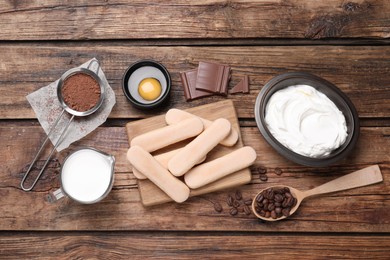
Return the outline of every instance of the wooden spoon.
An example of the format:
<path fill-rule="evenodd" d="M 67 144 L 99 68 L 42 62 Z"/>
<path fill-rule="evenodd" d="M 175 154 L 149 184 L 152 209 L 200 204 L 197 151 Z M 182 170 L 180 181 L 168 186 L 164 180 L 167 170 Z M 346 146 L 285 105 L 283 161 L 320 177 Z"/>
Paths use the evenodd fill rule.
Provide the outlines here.
<path fill-rule="evenodd" d="M 373 165 L 346 175 L 307 191 L 301 191 L 294 188 L 288 186 L 284 186 L 280 185 L 269 187 L 260 191 L 255 197 L 252 203 L 252 209 L 255 215 L 259 218 L 263 220 L 270 221 L 277 221 L 286 218 L 286 215 L 275 219 L 271 218 L 266 218 L 258 214 L 255 209 L 256 203 L 256 199 L 260 193 L 267 189 L 274 188 L 281 188 L 288 187 L 291 193 L 297 200 L 296 204 L 291 210 L 289 214 L 291 216 L 298 208 L 302 201 L 306 198 L 316 195 L 328 193 L 350 189 L 364 186 L 376 183 L 383 181 L 383 178 L 380 169 L 378 165 Z"/>

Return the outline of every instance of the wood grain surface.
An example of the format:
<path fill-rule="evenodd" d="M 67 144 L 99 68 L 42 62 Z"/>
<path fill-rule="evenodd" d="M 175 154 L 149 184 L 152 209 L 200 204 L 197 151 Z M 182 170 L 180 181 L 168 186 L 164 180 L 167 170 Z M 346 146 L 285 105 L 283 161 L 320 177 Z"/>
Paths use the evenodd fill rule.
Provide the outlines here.
<path fill-rule="evenodd" d="M 390 238 L 383 236 L 337 236 L 333 235 L 324 237 L 317 234 L 298 235 L 284 234 L 280 235 L 270 234 L 259 235 L 248 233 L 242 233 L 212 234 L 208 232 L 189 236 L 182 233 L 162 233 L 150 232 L 146 233 L 132 232 L 118 232 L 113 234 L 98 232 L 93 232 L 88 234 L 71 232 L 61 235 L 51 232 L 40 233 L 34 232 L 23 234 L 18 233 L 0 237 L 0 254 L 7 259 L 71 259 L 75 258 L 90 259 L 101 259 L 114 258 L 127 259 L 130 255 L 132 259 L 158 258 L 179 259 L 252 259 L 276 258 L 289 259 L 377 259 L 387 260 L 390 243 Z M 21 246 L 25 250 L 20 250 Z"/>
<path fill-rule="evenodd" d="M 361 0 L 355 1 L 331 0 L 326 2 L 301 0 L 295 1 L 281 1 L 277 0 L 263 1 L 238 0 L 230 1 L 212 1 L 208 0 L 196 1 L 183 0 L 177 1 L 170 0 L 152 1 L 108 1 L 102 0 L 90 2 L 86 0 L 74 2 L 52 1 L 14 1 L 5 2 L 0 8 L 0 27 L 2 31 L 0 35 L 0 40 L 65 40 L 100 39 L 130 39 L 201 38 L 307 38 L 311 39 L 326 38 L 352 38 L 356 37 L 373 38 L 388 38 L 390 33 L 388 26 L 389 22 L 390 4 L 387 0 Z M 14 26 L 17 21 L 18 26 Z"/>
<path fill-rule="evenodd" d="M 260 189 L 277 184 L 288 185 L 301 190 L 307 190 L 338 177 L 373 164 L 379 164 L 384 178 L 383 183 L 310 199 L 304 202 L 302 206 L 289 220 L 274 224 L 259 225 L 259 221 L 252 215 L 241 214 L 237 216 L 230 216 L 226 198 L 234 189 L 192 198 L 180 205 L 172 203 L 145 209 L 141 204 L 136 182 L 125 155 L 129 145 L 124 127 L 101 127 L 81 141 L 76 143 L 63 153 L 56 156 L 34 190 L 27 193 L 22 191 L 19 186 L 23 170 L 32 158 L 44 134 L 40 127 L 7 128 L 0 127 L 0 139 L 5 148 L 1 150 L 0 163 L 3 170 L 0 193 L 3 198 L 0 202 L 0 230 L 182 230 L 257 231 L 261 232 L 270 231 L 320 232 L 324 230 L 332 232 L 390 232 L 390 156 L 390 131 L 389 127 L 379 128 L 362 128 L 358 144 L 354 152 L 347 158 L 335 166 L 317 169 L 297 165 L 288 161 L 276 153 L 264 140 L 256 127 L 241 127 L 244 144 L 252 144 L 258 154 L 258 158 L 252 170 L 252 183 L 239 188 L 246 198 L 252 198 Z M 105 200 L 95 205 L 80 205 L 67 199 L 54 204 L 48 202 L 47 195 L 59 187 L 58 172 L 64 156 L 78 146 L 91 146 L 113 154 L 117 160 L 115 169 L 116 173 L 113 190 Z M 267 168 L 268 182 L 262 182 L 256 170 L 259 166 Z M 215 212 L 213 205 L 216 201 L 225 208 L 221 214 Z M 275 168 L 282 169 L 282 175 L 275 174 Z M 26 149 L 26 141 L 31 145 Z M 187 222 L 189 218 L 197 221 Z"/>
<path fill-rule="evenodd" d="M 390 94 L 388 90 L 390 86 L 390 48 L 386 46 L 258 46 L 220 47 L 132 47 L 124 45 L 115 46 L 105 43 L 96 45 L 87 43 L 79 44 L 43 44 L 15 45 L 5 44 L 0 47 L 0 54 L 2 58 L 0 74 L 0 91 L 7 95 L 0 95 L 0 118 L 10 119 L 17 118 L 35 118 L 35 114 L 26 100 L 25 96 L 57 79 L 70 68 L 78 66 L 92 57 L 96 57 L 101 61 L 102 67 L 116 95 L 117 102 L 109 118 L 141 118 L 148 117 L 165 112 L 171 107 L 180 108 L 187 108 L 223 100 L 223 97 L 214 96 L 190 102 L 185 101 L 180 79 L 179 73 L 198 67 L 199 61 L 212 59 L 213 61 L 232 65 L 232 79 L 230 83 L 230 89 L 237 83 L 242 75 L 248 75 L 250 80 L 250 95 L 230 95 L 229 99 L 240 103 L 236 107 L 238 118 L 254 118 L 254 106 L 255 100 L 262 86 L 275 76 L 289 71 L 305 71 L 320 76 L 336 85 L 347 94 L 357 108 L 360 117 L 368 118 L 382 118 L 390 116 Z M 150 58 L 162 62 L 170 72 L 172 79 L 172 88 L 169 106 L 156 112 L 143 112 L 132 107 L 123 94 L 121 82 L 125 69 L 134 62 L 144 58 Z"/>
<path fill-rule="evenodd" d="M 390 251 L 390 12 L 390 2 L 386 0 L 331 0 L 327 1 L 287 0 L 203 0 L 199 1 L 179 0 L 128 1 L 118 0 L 45 1 L 7 0 L 0 3 L 0 259 L 143 259 L 147 258 L 190 259 L 204 258 L 227 259 L 389 259 Z M 136 180 L 125 157 L 129 146 L 125 126 L 129 122 L 162 114 L 170 108 L 185 109 L 226 99 L 218 95 L 186 103 L 178 73 L 198 67 L 199 61 L 213 61 L 230 65 L 232 69 L 231 89 L 244 74 L 249 76 L 250 94 L 231 95 L 227 98 L 234 102 L 244 143 L 254 147 L 258 156 L 251 170 L 252 182 L 237 189 L 226 190 L 191 198 L 183 204 L 168 203 L 148 208 L 142 207 Z M 345 159 L 330 167 L 314 168 L 294 164 L 276 153 L 265 141 L 257 129 L 253 110 L 256 97 L 263 86 L 277 74 L 301 71 L 315 74 L 335 84 L 351 99 L 358 111 L 361 122 L 361 135 L 354 151 Z M 56 153 L 33 192 L 23 192 L 19 186 L 23 174 L 45 136 L 25 96 L 57 79 L 67 70 L 93 57 L 99 58 L 109 83 L 115 91 L 117 102 L 107 122 L 63 152 Z M 244 198 L 252 198 L 259 190 L 268 186 L 281 184 L 307 190 L 346 174 L 377 163 L 383 174 L 383 183 L 307 199 L 290 219 L 274 223 L 262 223 L 253 214 L 245 215 L 242 211 L 232 217 L 226 200 L 239 189 Z M 51 204 L 46 196 L 59 187 L 59 171 L 65 156 L 81 146 L 90 146 L 114 155 L 116 159 L 114 188 L 107 198 L 95 205 L 81 205 L 67 199 Z M 124 71 L 133 62 L 145 58 L 157 60 L 167 67 L 172 77 L 171 103 L 156 111 L 140 111 L 132 107 L 123 95 L 121 82 Z M 260 181 L 259 171 L 266 171 L 267 181 Z M 219 203 L 223 209 L 219 214 L 214 207 Z M 44 164 L 41 158 L 38 168 Z"/>

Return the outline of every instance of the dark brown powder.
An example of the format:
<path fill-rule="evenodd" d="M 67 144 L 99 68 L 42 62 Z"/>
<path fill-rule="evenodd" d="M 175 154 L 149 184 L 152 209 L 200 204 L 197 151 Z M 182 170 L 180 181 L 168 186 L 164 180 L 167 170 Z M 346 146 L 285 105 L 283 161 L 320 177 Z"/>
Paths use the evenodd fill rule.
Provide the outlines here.
<path fill-rule="evenodd" d="M 98 102 L 100 98 L 101 93 L 99 83 L 92 77 L 84 73 L 77 73 L 67 78 L 64 82 L 63 86 L 61 90 L 64 101 L 68 107 L 76 111 L 82 112 L 87 111 L 93 108 Z"/>

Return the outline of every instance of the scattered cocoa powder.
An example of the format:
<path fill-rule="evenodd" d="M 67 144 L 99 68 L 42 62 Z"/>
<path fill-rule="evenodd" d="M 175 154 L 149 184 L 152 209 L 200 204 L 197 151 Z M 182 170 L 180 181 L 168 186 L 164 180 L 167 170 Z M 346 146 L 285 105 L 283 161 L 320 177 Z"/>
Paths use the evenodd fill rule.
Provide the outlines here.
<path fill-rule="evenodd" d="M 83 73 L 78 73 L 72 75 L 65 80 L 62 87 L 61 91 L 64 101 L 68 107 L 76 111 L 82 112 L 87 111 L 93 108 L 98 102 L 100 98 L 101 93 L 99 84 L 94 78 L 87 74 Z"/>

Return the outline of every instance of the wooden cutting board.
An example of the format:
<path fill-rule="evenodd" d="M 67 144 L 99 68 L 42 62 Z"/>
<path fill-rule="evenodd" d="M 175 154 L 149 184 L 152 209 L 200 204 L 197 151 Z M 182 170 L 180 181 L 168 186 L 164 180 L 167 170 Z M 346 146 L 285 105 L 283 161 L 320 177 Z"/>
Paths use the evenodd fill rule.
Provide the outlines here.
<path fill-rule="evenodd" d="M 225 100 L 218 102 L 192 108 L 185 110 L 208 120 L 214 120 L 220 118 L 227 118 L 231 123 L 233 128 L 237 130 L 239 134 L 239 139 L 236 145 L 232 147 L 227 147 L 219 145 L 212 150 L 207 156 L 206 162 L 222 156 L 235 150 L 243 146 L 239 125 L 235 109 L 232 100 Z M 213 192 L 245 184 L 251 182 L 251 174 L 249 168 L 247 168 L 234 173 L 208 185 L 198 189 L 191 190 L 190 197 Z M 149 206 L 156 205 L 172 201 L 167 195 L 149 180 L 138 180 L 138 184 L 141 200 L 144 206 Z M 165 115 L 162 115 L 133 122 L 126 124 L 126 128 L 128 136 L 129 142 L 136 136 L 158 128 L 166 126 Z M 175 149 L 186 145 L 189 141 L 169 146 L 164 152 Z M 155 155 L 163 151 L 157 151 L 152 154 Z"/>

